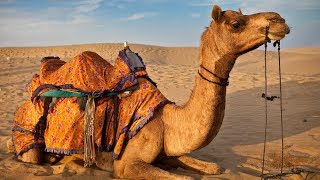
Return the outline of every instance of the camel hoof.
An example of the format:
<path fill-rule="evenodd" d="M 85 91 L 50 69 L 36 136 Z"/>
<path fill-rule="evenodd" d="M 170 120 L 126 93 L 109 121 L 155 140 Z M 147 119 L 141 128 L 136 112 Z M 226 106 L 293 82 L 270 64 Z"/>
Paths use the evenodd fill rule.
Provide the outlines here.
<path fill-rule="evenodd" d="M 96 166 L 102 170 L 109 171 L 113 171 L 113 159 L 110 157 L 112 157 L 110 152 L 97 152 L 96 155 Z"/>
<path fill-rule="evenodd" d="M 195 178 L 194 177 L 186 176 L 185 177 L 181 179 L 186 180 L 195 180 Z M 178 179 L 179 179 L 179 178 L 178 177 Z"/>
<path fill-rule="evenodd" d="M 51 153 L 45 153 L 44 156 L 44 162 L 47 163 L 48 163 L 52 165 L 60 161 L 64 156 L 59 154 Z"/>
<path fill-rule="evenodd" d="M 18 156 L 18 159 L 24 162 L 28 163 L 37 164 L 41 164 L 43 159 L 43 148 L 33 148 L 29 150 L 21 155 Z"/>
<path fill-rule="evenodd" d="M 6 143 L 7 147 L 7 148 L 10 153 L 14 153 L 15 150 L 14 145 L 11 139 L 10 139 L 8 140 L 7 141 L 7 145 Z"/>

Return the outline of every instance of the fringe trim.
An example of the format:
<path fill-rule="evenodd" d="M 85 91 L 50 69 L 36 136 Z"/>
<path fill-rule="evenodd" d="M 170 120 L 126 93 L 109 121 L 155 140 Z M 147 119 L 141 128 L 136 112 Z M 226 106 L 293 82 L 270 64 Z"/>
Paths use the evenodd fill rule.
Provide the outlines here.
<path fill-rule="evenodd" d="M 139 123 L 134 130 L 130 131 L 128 135 L 128 139 L 132 139 L 149 121 L 150 123 L 150 121 L 154 114 L 154 111 L 158 108 L 164 106 L 165 104 L 172 103 L 172 102 L 168 100 L 165 100 L 161 102 L 146 116 L 146 118 Z M 134 119 L 135 122 L 138 119 Z"/>
<path fill-rule="evenodd" d="M 91 166 L 95 161 L 96 156 L 95 152 L 94 133 L 94 127 L 93 123 L 95 118 L 95 104 L 94 97 L 90 95 L 88 98 L 87 103 L 85 109 L 85 115 L 84 134 L 84 166 L 87 167 Z"/>
<path fill-rule="evenodd" d="M 118 160 L 120 155 L 113 152 L 112 154 L 112 158 L 116 160 Z"/>
<path fill-rule="evenodd" d="M 123 143 L 123 148 L 120 154 L 112 153 L 112 157 L 114 160 L 118 160 L 120 159 L 123 152 L 129 140 L 133 138 L 149 121 L 150 123 L 150 121 L 154 114 L 154 111 L 158 108 L 165 105 L 165 104 L 174 103 L 168 100 L 163 100 L 165 101 L 160 102 L 146 117 L 145 119 L 141 121 L 133 131 L 129 132 L 127 137 L 125 141 Z M 126 132 L 127 129 L 128 131 L 128 127 L 126 126 L 121 130 L 121 134 Z M 137 116 L 133 121 L 139 120 L 140 116 Z"/>
<path fill-rule="evenodd" d="M 84 152 L 84 150 L 82 149 L 72 149 L 70 150 L 58 148 L 45 148 L 45 151 L 48 152 L 60 154 L 66 155 L 79 154 L 83 154 Z"/>
<path fill-rule="evenodd" d="M 50 60 L 59 60 L 61 59 L 57 56 L 46 56 L 48 57 L 43 57 L 40 62 L 43 63 Z"/>
<path fill-rule="evenodd" d="M 19 126 L 14 126 L 12 129 L 12 131 L 18 131 L 23 133 L 30 134 L 34 135 L 35 133 L 35 132 L 25 129 Z"/>
<path fill-rule="evenodd" d="M 21 155 L 31 149 L 36 148 L 43 148 L 45 147 L 45 143 L 40 143 L 37 142 L 33 143 L 25 147 L 18 153 L 17 152 L 15 149 L 15 154 L 16 156 Z"/>
<path fill-rule="evenodd" d="M 24 153 L 33 148 L 45 148 L 45 144 L 44 142 L 40 143 L 39 142 L 35 142 L 21 149 L 21 150 L 18 154 L 18 150 L 17 152 L 16 147 L 14 141 L 14 136 L 12 133 L 12 137 L 11 139 L 13 143 L 14 149 L 14 153 L 16 157 L 23 154 Z M 14 126 L 12 129 L 12 131 L 16 131 L 21 132 L 27 134 L 35 135 L 35 133 L 29 130 L 22 128 L 18 126 Z M 44 137 L 39 137 L 42 138 Z"/>
<path fill-rule="evenodd" d="M 131 74 L 127 76 L 122 78 L 120 82 L 118 83 L 114 89 L 114 91 L 119 91 L 123 90 L 123 87 L 127 81 L 131 82 L 133 85 L 131 86 L 137 85 L 138 83 L 138 79 L 136 75 L 135 74 Z"/>

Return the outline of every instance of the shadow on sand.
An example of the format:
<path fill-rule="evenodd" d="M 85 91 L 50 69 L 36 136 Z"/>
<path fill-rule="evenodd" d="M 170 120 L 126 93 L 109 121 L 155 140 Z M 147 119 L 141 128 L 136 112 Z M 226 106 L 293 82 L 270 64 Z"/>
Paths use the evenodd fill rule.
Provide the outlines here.
<path fill-rule="evenodd" d="M 244 173 L 251 174 L 258 177 L 260 174 L 261 162 L 263 149 L 261 144 L 264 140 L 265 114 L 265 101 L 261 96 L 264 91 L 264 87 L 259 87 L 240 91 L 227 95 L 227 103 L 224 122 L 216 138 L 206 147 L 193 153 L 192 156 L 207 161 L 216 162 L 223 167 L 228 167 L 232 172 L 239 173 Z M 284 139 L 308 131 L 311 129 L 320 126 L 320 100 L 319 96 L 320 82 L 301 82 L 291 81 L 282 84 L 283 93 L 283 111 L 284 133 Z M 275 141 L 279 142 L 278 147 L 281 145 L 280 106 L 280 101 L 277 99 L 273 101 L 268 101 L 268 123 L 267 142 Z M 246 162 L 251 157 L 236 154 L 233 149 L 236 146 L 252 145 L 253 148 L 262 148 L 249 151 L 256 151 L 256 162 L 260 162 L 255 170 L 250 168 L 239 167 L 239 164 Z M 270 95 L 275 95 L 279 96 L 279 85 L 268 86 Z M 289 144 L 284 141 L 284 146 L 291 146 L 294 144 Z M 277 150 L 281 159 L 281 150 L 279 147 Z M 316 138 L 320 144 L 320 138 L 318 134 Z M 194 177 L 200 177 L 193 174 Z M 259 147 L 254 145 L 260 144 Z M 319 162 L 319 157 L 317 157 Z"/>

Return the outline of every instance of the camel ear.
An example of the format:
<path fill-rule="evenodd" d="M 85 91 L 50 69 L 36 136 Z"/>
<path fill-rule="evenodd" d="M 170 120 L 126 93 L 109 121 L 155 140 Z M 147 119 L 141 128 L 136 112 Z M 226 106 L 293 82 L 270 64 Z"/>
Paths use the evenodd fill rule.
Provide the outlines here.
<path fill-rule="evenodd" d="M 214 5 L 213 8 L 211 15 L 214 20 L 214 21 L 219 22 L 221 18 L 222 11 L 220 7 L 218 5 Z"/>
<path fill-rule="evenodd" d="M 238 8 L 238 13 L 242 15 L 243 15 L 241 10 L 242 9 Z"/>

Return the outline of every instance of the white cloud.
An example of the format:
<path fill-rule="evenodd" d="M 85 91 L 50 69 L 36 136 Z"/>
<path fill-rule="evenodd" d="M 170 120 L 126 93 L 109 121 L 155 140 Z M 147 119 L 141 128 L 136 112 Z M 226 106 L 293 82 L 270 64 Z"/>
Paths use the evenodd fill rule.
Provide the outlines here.
<path fill-rule="evenodd" d="M 80 1 L 75 8 L 75 12 L 78 13 L 88 13 L 93 11 L 99 8 L 100 6 L 100 2 L 101 4 L 102 0 L 87 0 L 83 1 Z"/>
<path fill-rule="evenodd" d="M 254 0 L 234 0 L 230 1 L 220 0 L 199 0 L 191 3 L 188 5 L 195 6 L 212 6 L 216 4 L 222 7 L 227 6 L 234 5 L 236 9 L 238 7 L 237 6 L 246 10 L 248 10 L 248 13 L 260 12 L 263 11 L 281 8 L 284 9 L 292 8 L 296 10 L 319 10 L 320 8 L 320 1 L 318 0 L 303 0 L 305 1 L 297 0 L 284 1 L 276 0 L 270 0 L 266 1 L 258 0 L 260 1 Z"/>
<path fill-rule="evenodd" d="M 136 2 L 136 0 L 108 0 L 106 3 L 107 6 L 111 7 L 115 7 L 119 9 L 123 9 L 126 8 L 126 7 L 134 2 Z"/>
<path fill-rule="evenodd" d="M 28 45 L 51 44 L 62 44 L 66 42 L 77 43 L 83 40 L 80 34 L 85 34 L 96 27 L 92 12 L 99 8 L 101 4 L 102 0 L 91 0 L 89 1 L 73 2 L 65 4 L 63 7 L 55 6 L 49 7 L 46 9 L 42 9 L 36 10 L 23 7 L 10 7 L 0 6 L 0 46 L 15 45 Z"/>
<path fill-rule="evenodd" d="M 307 0 L 303 1 L 299 0 L 284 1 L 274 0 L 263 1 L 249 0 L 244 0 L 240 1 L 236 0 L 239 2 L 237 4 L 247 13 L 249 14 L 254 13 L 265 11 L 274 11 L 276 10 L 282 12 L 286 12 L 292 10 L 296 11 L 313 10 L 319 10 L 320 8 L 320 1 L 318 0 Z"/>
<path fill-rule="evenodd" d="M 74 24 L 86 24 L 91 22 L 92 20 L 91 16 L 90 18 L 90 13 L 93 12 L 98 9 L 101 5 L 102 0 L 85 0 L 77 3 L 75 8 L 71 10 L 71 23 Z"/>
<path fill-rule="evenodd" d="M 121 20 L 128 21 L 133 21 L 143 19 L 148 17 L 152 17 L 157 15 L 159 13 L 153 12 L 144 12 L 142 13 L 136 13 L 126 18 L 122 18 Z"/>
<path fill-rule="evenodd" d="M 71 23 L 74 24 L 86 24 L 91 22 L 92 20 L 89 16 L 80 14 L 76 15 L 75 14 L 72 18 L 72 19 Z"/>
<path fill-rule="evenodd" d="M 205 0 L 205 1 L 190 3 L 191 6 L 212 6 L 216 4 L 220 6 L 232 4 L 236 3 L 234 1 L 230 1 L 218 0 Z"/>
<path fill-rule="evenodd" d="M 192 13 L 191 16 L 193 18 L 198 18 L 202 15 L 199 13 Z"/>

